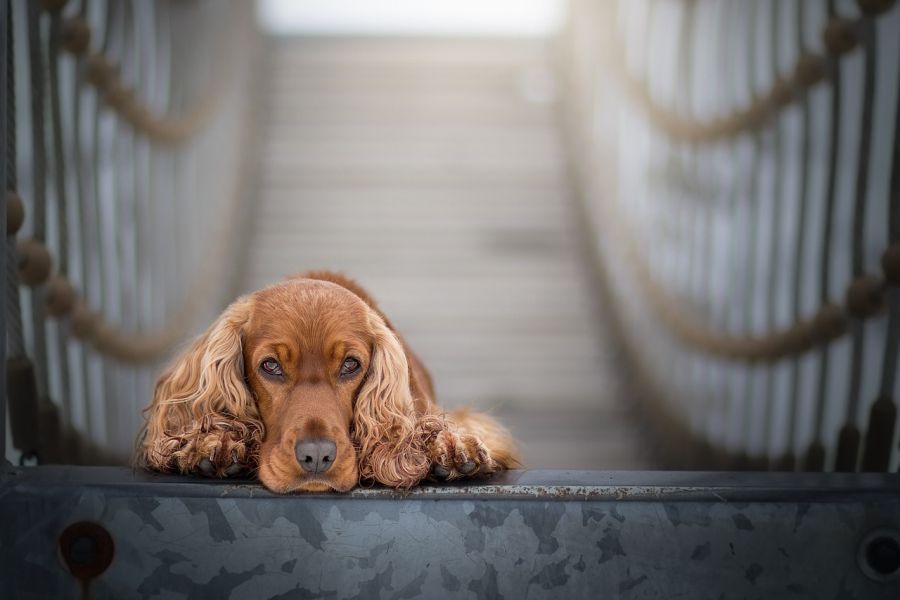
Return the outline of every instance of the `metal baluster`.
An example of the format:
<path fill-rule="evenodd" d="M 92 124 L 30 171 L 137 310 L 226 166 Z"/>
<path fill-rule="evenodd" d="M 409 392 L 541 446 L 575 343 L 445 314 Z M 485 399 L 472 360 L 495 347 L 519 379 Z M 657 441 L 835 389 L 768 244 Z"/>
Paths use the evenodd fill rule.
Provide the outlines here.
<path fill-rule="evenodd" d="M 33 239 L 44 245 L 46 244 L 46 208 L 47 154 L 45 145 L 46 133 L 44 120 L 46 108 L 45 68 L 41 37 L 41 3 L 29 2 L 27 8 L 29 60 L 32 120 L 33 202 Z M 42 461 L 54 463 L 60 461 L 61 455 L 58 445 L 58 418 L 55 407 L 49 396 L 49 373 L 45 303 L 46 289 L 43 284 L 31 288 L 31 310 L 33 337 L 33 352 L 37 377 L 40 419 L 39 440 Z"/>
<path fill-rule="evenodd" d="M 70 154 L 71 158 L 75 200 L 71 205 L 69 221 L 76 239 L 72 251 L 77 258 L 78 268 L 72 279 L 80 285 L 82 298 L 87 298 L 86 288 L 90 285 L 91 278 L 89 264 L 90 258 L 84 214 L 86 207 L 85 173 L 89 170 L 85 163 L 82 148 L 84 142 L 82 90 L 83 65 L 78 65 L 70 90 L 72 99 L 70 114 L 72 130 L 70 138 L 71 146 Z M 78 346 L 74 355 L 80 380 L 81 405 L 84 437 L 92 443 L 88 445 L 82 444 L 79 448 L 79 462 L 90 463 L 95 460 L 92 454 L 95 444 L 92 414 L 92 402 L 95 395 L 92 390 L 89 358 L 84 347 Z M 82 0 L 76 16 L 88 27 L 88 0 Z M 71 334 L 72 324 L 70 319 L 69 331 Z"/>
<path fill-rule="evenodd" d="M 59 72 L 61 16 L 57 10 L 50 14 L 50 26 L 47 47 L 51 120 L 52 147 L 57 239 L 57 252 L 58 274 L 47 288 L 46 300 L 48 313 L 65 314 L 60 308 L 70 301 L 74 301 L 74 296 L 67 299 L 68 292 L 62 287 L 68 282 L 70 245 L 69 240 L 68 210 L 64 141 L 60 97 L 60 76 Z M 71 398 L 71 383 L 67 339 L 59 323 L 55 323 L 52 332 L 58 363 L 51 366 L 58 374 L 61 389 L 59 393 L 60 405 L 59 419 L 61 428 L 55 434 L 63 437 L 64 450 L 59 457 L 66 462 L 73 462 L 76 448 L 71 445 L 71 437 L 65 434 L 72 417 Z"/>
<path fill-rule="evenodd" d="M 840 144 L 841 84 L 840 63 L 832 56 L 827 65 L 831 90 L 830 116 L 831 126 L 827 173 L 826 194 L 824 204 L 824 223 L 822 239 L 822 253 L 820 265 L 820 284 L 819 295 L 822 305 L 829 304 L 831 260 L 832 252 L 831 243 L 834 219 L 835 190 L 838 152 Z M 808 471 L 820 471 L 824 470 L 826 449 L 823 443 L 823 431 L 828 389 L 827 384 L 831 352 L 830 345 L 824 345 L 819 352 L 820 357 L 817 376 L 816 401 L 813 424 L 813 439 L 807 450 L 804 462 L 804 469 Z M 828 0 L 828 14 L 831 18 L 836 14 L 833 0 Z"/>
<path fill-rule="evenodd" d="M 756 275 L 757 252 L 755 247 L 760 228 L 759 179 L 762 149 L 761 135 L 758 129 L 750 133 L 751 137 L 749 141 L 751 160 L 748 172 L 749 182 L 746 197 L 739 199 L 746 205 L 748 228 L 743 258 L 737 269 L 744 269 L 746 281 L 741 294 L 743 301 L 741 322 L 745 333 L 753 333 L 755 291 L 758 284 Z M 738 466 L 745 469 L 757 467 L 758 457 L 752 455 L 750 446 L 752 438 L 752 418 L 754 406 L 757 401 L 753 367 L 749 365 L 740 367 L 741 392 L 744 396 L 742 421 L 746 427 L 741 433 L 741 453 Z M 757 99 L 757 94 L 754 88 L 754 76 L 756 68 L 756 56 L 758 40 L 758 26 L 756 16 L 757 3 L 742 4 L 746 11 L 744 23 L 750 23 L 745 50 L 746 54 L 746 82 L 751 103 Z"/>
<path fill-rule="evenodd" d="M 767 267 L 766 325 L 769 331 L 775 331 L 778 325 L 776 304 L 779 290 L 779 273 L 782 255 L 780 224 L 786 217 L 787 201 L 782 195 L 783 189 L 784 135 L 783 116 L 780 112 L 774 118 L 770 140 L 770 150 L 772 169 L 772 182 L 770 209 L 769 261 Z M 763 405 L 763 456 L 766 463 L 759 463 L 761 468 L 769 469 L 773 460 L 772 452 L 773 438 L 775 428 L 772 417 L 775 412 L 775 384 L 776 372 L 781 362 L 762 367 L 764 379 L 764 393 L 760 400 Z M 770 67 L 772 75 L 769 85 L 779 80 L 779 47 L 780 21 L 776 1 L 772 0 L 768 5 L 769 12 L 770 52 Z"/>
<path fill-rule="evenodd" d="M 96 241 L 92 249 L 96 267 L 97 279 L 95 283 L 96 297 L 91 305 L 101 314 L 108 315 L 108 290 L 111 284 L 105 267 L 108 254 L 104 250 L 102 210 L 102 183 L 101 179 L 102 167 L 105 163 L 102 151 L 102 145 L 104 130 L 109 128 L 112 116 L 105 113 L 103 93 L 99 89 L 95 95 L 95 103 L 92 117 L 91 144 L 92 185 L 90 198 L 91 202 L 91 217 L 89 240 Z M 111 398 L 115 392 L 115 368 L 106 357 L 98 357 L 97 370 L 101 383 L 96 402 L 98 410 L 94 411 L 101 421 L 98 429 L 103 432 L 103 442 L 106 447 L 110 441 L 110 426 L 111 416 L 108 409 Z M 101 50 L 104 55 L 109 55 L 111 33 L 113 28 L 113 16 L 118 6 L 118 2 L 100 2 L 99 19 L 104 22 Z"/>
<path fill-rule="evenodd" d="M 727 280 L 722 325 L 722 329 L 728 331 L 741 330 L 738 301 L 744 291 L 739 288 L 739 265 L 741 261 L 738 253 L 741 247 L 740 225 L 740 209 L 745 202 L 741 197 L 742 185 L 746 177 L 745 171 L 735 168 L 742 156 L 741 140 L 734 138 L 728 140 L 731 157 L 728 225 L 729 229 L 726 266 Z M 737 69 L 733 68 L 740 52 L 740 47 L 735 41 L 736 35 L 732 28 L 739 4 L 733 1 L 724 4 L 722 29 L 726 32 L 725 45 L 720 54 L 720 72 L 727 83 L 724 87 L 730 91 L 726 95 L 727 112 L 730 112 L 737 103 L 740 95 Z M 738 367 L 731 362 L 722 366 L 726 370 L 725 377 L 724 394 L 727 404 L 727 414 L 725 439 L 730 452 L 736 457 L 740 454 L 741 403 L 737 391 Z M 736 461 L 728 467 L 740 466 Z"/>
<path fill-rule="evenodd" d="M 862 462 L 862 471 L 883 471 L 889 469 L 897 415 L 897 406 L 894 398 L 898 355 L 900 351 L 900 290 L 896 287 L 900 280 L 900 259 L 900 200 L 900 99 L 898 97 L 894 120 L 893 161 L 890 185 L 888 224 L 889 249 L 885 253 L 882 262 L 886 277 L 893 284 L 887 289 L 888 321 L 880 381 L 879 397 L 871 406 L 865 440 Z"/>
<path fill-rule="evenodd" d="M 797 215 L 792 272 L 793 289 L 792 294 L 792 315 L 795 322 L 803 318 L 802 297 L 802 276 L 804 261 L 804 243 L 806 230 L 809 178 L 810 134 L 811 125 L 809 93 L 805 88 L 797 92 L 799 96 L 798 104 L 801 115 L 800 167 Z M 788 433 L 788 447 L 778 462 L 777 470 L 792 471 L 796 468 L 796 438 L 799 416 L 799 400 L 801 356 L 797 355 L 792 359 L 788 392 L 789 409 L 787 429 Z M 804 28 L 806 13 L 804 0 L 796 0 L 796 35 L 798 56 L 804 55 L 807 51 L 804 36 Z"/>
<path fill-rule="evenodd" d="M 0 318 L 0 372 L 0 453 L 0 467 L 8 463 L 6 430 L 7 424 L 7 322 L 10 318 L 11 311 L 6 300 L 8 291 L 7 266 L 10 258 L 7 250 L 8 246 L 6 239 L 8 227 L 7 214 L 11 200 L 8 193 L 12 189 L 9 184 L 9 168 L 12 163 L 9 141 L 11 137 L 11 108 L 9 99 L 12 95 L 12 89 L 9 85 L 11 66 L 9 59 L 13 33 L 11 25 L 11 0 L 0 2 L 0 80 L 5 85 L 0 96 L 0 147 L 5 155 L 0 162 L 0 181 L 4 185 L 2 201 L 0 199 L 0 231 L 5 238 L 0 246 L 0 297 L 3 303 Z"/>
<path fill-rule="evenodd" d="M 853 276 L 857 279 L 865 274 L 864 253 L 865 238 L 864 234 L 867 204 L 870 153 L 875 84 L 876 60 L 876 33 L 872 19 L 864 18 L 859 24 L 865 59 L 863 93 L 859 145 L 856 168 L 855 197 L 851 251 Z M 865 323 L 860 317 L 851 322 L 852 348 L 849 372 L 848 392 L 844 422 L 838 437 L 835 471 L 856 471 L 861 437 L 858 425 L 861 382 L 862 378 Z"/>

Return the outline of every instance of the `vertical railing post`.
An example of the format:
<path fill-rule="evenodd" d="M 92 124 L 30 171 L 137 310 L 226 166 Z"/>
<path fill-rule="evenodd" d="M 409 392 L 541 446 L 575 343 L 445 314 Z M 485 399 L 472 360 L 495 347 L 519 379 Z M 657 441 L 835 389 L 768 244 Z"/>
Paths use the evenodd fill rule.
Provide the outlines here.
<path fill-rule="evenodd" d="M 8 84 L 10 76 L 9 51 L 12 45 L 12 29 L 10 25 L 10 0 L 0 0 L 0 81 L 4 87 L 0 96 L 0 153 L 4 154 L 0 160 L 0 180 L 3 186 L 0 202 L 0 235 L 3 239 L 0 245 L 0 466 L 4 466 L 8 459 L 6 455 L 7 389 L 6 359 L 7 355 L 7 311 L 6 307 L 7 289 L 7 245 L 6 241 L 7 229 L 8 178 L 9 158 L 9 134 L 8 127 L 10 123 L 8 100 L 10 92 Z"/>

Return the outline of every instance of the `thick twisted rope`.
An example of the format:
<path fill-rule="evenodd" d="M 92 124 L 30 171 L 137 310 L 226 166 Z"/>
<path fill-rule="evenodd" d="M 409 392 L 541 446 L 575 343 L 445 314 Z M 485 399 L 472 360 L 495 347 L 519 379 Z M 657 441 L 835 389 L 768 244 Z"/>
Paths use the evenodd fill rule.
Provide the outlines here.
<path fill-rule="evenodd" d="M 789 76 L 777 79 L 768 91 L 759 95 L 750 105 L 731 114 L 708 121 L 700 121 L 681 116 L 656 101 L 646 83 L 630 74 L 621 58 L 612 61 L 613 70 L 617 73 L 626 91 L 642 109 L 650 122 L 673 138 L 694 142 L 711 142 L 737 136 L 743 133 L 759 129 L 771 122 L 774 116 L 801 98 L 806 91 L 828 78 L 828 64 L 855 49 L 859 44 L 861 27 L 866 19 L 884 13 L 895 4 L 895 0 L 857 0 L 863 16 L 854 20 L 837 16 L 831 17 L 822 34 L 827 56 L 807 52 L 798 58 Z"/>
<path fill-rule="evenodd" d="M 215 242 L 211 245 L 201 274 L 193 280 L 194 284 L 185 294 L 186 300 L 181 303 L 181 309 L 159 330 L 147 332 L 130 331 L 108 322 L 81 298 L 76 287 L 64 272 L 53 275 L 53 262 L 51 254 L 42 240 L 31 240 L 18 246 L 20 257 L 16 274 L 19 283 L 34 287 L 47 284 L 46 303 L 39 306 L 54 318 L 70 318 L 71 332 L 75 337 L 91 344 L 99 352 L 126 362 L 146 362 L 162 357 L 183 339 L 217 282 L 222 279 L 224 267 L 221 257 L 227 256 L 228 244 L 234 239 L 240 199 L 245 190 L 245 171 L 242 167 L 238 173 L 232 197 L 222 210 L 224 214 L 221 230 L 214 233 Z M 63 45 L 73 52 L 71 38 L 67 42 L 64 28 L 61 33 Z M 244 139 L 237 145 L 245 147 Z"/>
<path fill-rule="evenodd" d="M 61 30 L 61 41 L 64 48 L 84 62 L 84 81 L 95 88 L 104 98 L 107 105 L 136 130 L 143 133 L 156 142 L 171 144 L 182 143 L 204 128 L 215 114 L 217 105 L 226 86 L 227 59 L 221 61 L 213 80 L 194 107 L 184 113 L 161 115 L 155 114 L 136 94 L 132 87 L 120 77 L 116 62 L 108 57 L 102 49 L 90 50 L 91 29 L 83 18 L 76 16 L 64 20 Z"/>
<path fill-rule="evenodd" d="M 687 345 L 708 354 L 739 361 L 772 363 L 789 356 L 798 355 L 827 344 L 845 334 L 850 318 L 867 319 L 882 313 L 887 286 L 900 286 L 900 243 L 891 245 L 884 253 L 882 262 L 884 273 L 883 277 L 869 274 L 857 277 L 847 286 L 844 304 L 829 303 L 823 304 L 812 318 L 797 321 L 790 326 L 761 335 L 733 335 L 715 330 L 694 312 L 657 283 L 642 256 L 624 218 L 614 209 L 607 204 L 604 213 L 610 235 L 618 237 L 626 259 L 651 307 L 659 318 L 677 338 Z"/>

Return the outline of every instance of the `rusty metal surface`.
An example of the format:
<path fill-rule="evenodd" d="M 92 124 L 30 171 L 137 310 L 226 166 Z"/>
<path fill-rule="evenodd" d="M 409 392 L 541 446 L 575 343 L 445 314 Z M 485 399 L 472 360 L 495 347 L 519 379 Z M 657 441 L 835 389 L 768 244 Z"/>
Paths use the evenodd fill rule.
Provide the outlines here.
<path fill-rule="evenodd" d="M 513 472 L 481 485 L 425 486 L 405 495 L 382 489 L 359 489 L 347 495 L 276 496 L 252 482 L 218 483 L 172 477 L 158 477 L 119 468 L 5 468 L 0 477 L 0 598 L 78 598 L 83 588 L 60 560 L 60 536 L 68 530 L 67 548 L 83 572 L 91 572 L 104 549 L 70 532 L 86 531 L 102 542 L 95 523 L 110 534 L 114 549 L 110 565 L 84 584 L 90 598 L 415 598 L 556 598 L 560 597 L 659 598 L 857 598 L 861 600 L 900 598 L 900 576 L 879 574 L 867 561 L 883 570 L 893 565 L 891 535 L 900 529 L 900 477 L 895 475 L 767 474 L 540 471 Z"/>

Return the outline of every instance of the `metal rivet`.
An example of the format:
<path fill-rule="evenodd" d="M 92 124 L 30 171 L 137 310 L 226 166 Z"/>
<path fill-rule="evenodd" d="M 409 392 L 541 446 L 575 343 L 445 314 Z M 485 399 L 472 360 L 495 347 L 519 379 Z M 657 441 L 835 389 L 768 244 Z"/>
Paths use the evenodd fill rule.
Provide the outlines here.
<path fill-rule="evenodd" d="M 891 581 L 900 577 L 900 533 L 890 529 L 876 529 L 867 534 L 863 539 L 860 545 L 857 558 L 860 568 L 865 575 L 874 581 L 883 582 Z"/>
<path fill-rule="evenodd" d="M 96 523 L 83 521 L 68 526 L 61 534 L 59 540 L 59 552 L 62 560 L 69 572 L 84 583 L 104 572 L 112 562 L 114 550 L 114 544 L 112 538 L 103 526 Z"/>

